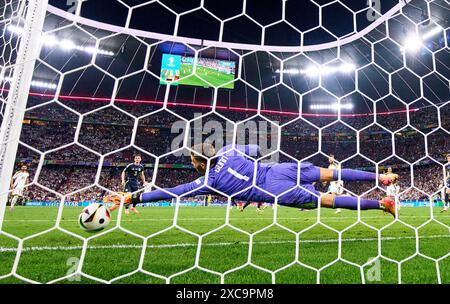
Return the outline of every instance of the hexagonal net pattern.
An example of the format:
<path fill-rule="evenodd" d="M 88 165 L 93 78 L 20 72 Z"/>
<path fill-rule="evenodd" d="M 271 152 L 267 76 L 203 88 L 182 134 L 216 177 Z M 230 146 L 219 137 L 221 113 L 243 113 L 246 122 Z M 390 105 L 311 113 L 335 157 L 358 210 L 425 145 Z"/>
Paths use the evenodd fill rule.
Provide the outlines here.
<path fill-rule="evenodd" d="M 142 1 L 124 0 L 110 1 L 108 9 L 102 1 L 72 1 L 57 7 L 49 5 L 42 29 L 37 38 L 38 55 L 25 62 L 18 56 L 22 38 L 29 32 L 27 0 L 6 1 L 0 9 L 0 75 L 2 135 L 8 127 L 11 112 L 22 120 L 20 137 L 2 141 L 2 147 L 13 147 L 15 158 L 3 158 L 2 171 L 7 163 L 14 166 L 14 174 L 26 163 L 29 176 L 24 186 L 28 206 L 0 214 L 0 282 L 17 280 L 33 283 L 91 282 L 109 283 L 168 283 L 197 282 L 284 283 L 376 282 L 397 283 L 450 282 L 450 218 L 445 211 L 450 145 L 449 28 L 450 4 L 443 0 L 384 1 L 310 0 L 297 7 L 296 1 L 230 1 L 226 8 L 207 0 L 177 2 L 164 0 Z M 137 194 L 157 189 L 174 198 L 145 204 L 141 215 L 124 215 L 124 196 L 111 224 L 103 231 L 91 235 L 77 226 L 80 207 L 122 190 L 121 171 L 137 152 L 145 163 L 145 187 L 132 190 Z M 194 143 L 212 142 L 218 152 L 225 145 L 253 164 L 252 178 L 229 169 L 235 178 L 252 184 L 244 189 L 225 191 L 208 183 L 209 169 L 221 167 L 220 157 L 192 149 Z M 298 170 L 293 187 L 276 194 L 260 185 L 259 169 L 273 162 L 292 162 Z M 302 204 L 281 203 L 283 196 L 300 189 L 319 202 L 329 193 L 359 198 L 355 209 L 336 214 L 325 207 Z M 383 173 L 390 168 L 401 176 L 395 189 L 387 189 L 378 181 L 342 182 L 339 168 Z M 334 155 L 334 168 L 338 168 L 337 183 L 329 187 L 317 180 L 307 187 L 299 180 L 305 163 L 328 168 L 330 153 Z M 238 202 L 246 203 L 242 195 L 250 189 L 258 189 L 273 208 L 262 209 L 252 218 L 252 204 L 244 213 L 232 208 Z M 398 211 L 394 218 L 362 208 L 363 200 L 379 200 L 388 194 L 396 199 Z M 176 195 L 171 187 L 195 181 L 205 184 L 208 193 L 192 197 L 193 190 Z M 23 107 L 12 102 L 18 99 L 12 88 L 19 83 L 27 85 L 26 103 Z M 192 168 L 191 155 L 207 160 L 205 179 Z M 29 82 L 15 75 L 28 61 L 34 64 Z M 259 144 L 258 155 L 237 151 L 239 145 Z M 1 195 L 17 196 L 13 188 Z"/>

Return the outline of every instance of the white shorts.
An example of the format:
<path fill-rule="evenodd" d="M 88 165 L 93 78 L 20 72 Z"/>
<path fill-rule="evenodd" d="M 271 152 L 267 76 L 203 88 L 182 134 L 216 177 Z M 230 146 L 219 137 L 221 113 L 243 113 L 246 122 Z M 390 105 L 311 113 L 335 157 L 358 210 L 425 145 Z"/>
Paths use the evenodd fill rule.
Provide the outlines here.
<path fill-rule="evenodd" d="M 18 189 L 14 189 L 12 193 L 13 196 L 23 196 L 23 193 L 24 189 L 22 188 L 16 188 Z"/>

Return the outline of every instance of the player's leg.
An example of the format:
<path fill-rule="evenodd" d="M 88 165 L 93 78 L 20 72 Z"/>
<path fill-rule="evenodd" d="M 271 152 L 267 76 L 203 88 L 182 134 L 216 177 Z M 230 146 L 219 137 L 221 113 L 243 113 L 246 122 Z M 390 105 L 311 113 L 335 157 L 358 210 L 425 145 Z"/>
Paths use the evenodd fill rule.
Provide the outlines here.
<path fill-rule="evenodd" d="M 341 192 L 340 194 L 339 188 L 336 181 L 328 183 L 330 184 L 327 192 L 331 194 L 340 195 L 343 193 Z M 335 214 L 340 214 L 342 211 L 342 209 L 336 207 Z"/>
<path fill-rule="evenodd" d="M 373 210 L 375 209 L 382 210 L 391 214 L 395 217 L 397 213 L 395 207 L 395 201 L 392 197 L 387 197 L 379 201 L 375 200 L 362 199 L 362 197 L 359 202 L 357 197 L 347 196 L 337 196 L 333 194 L 323 194 L 320 199 L 321 207 L 330 208 L 338 208 L 352 210 L 357 210 L 359 205 L 359 210 Z"/>
<path fill-rule="evenodd" d="M 243 212 L 245 208 L 249 206 L 251 203 L 252 202 L 249 201 L 245 202 L 242 206 L 241 204 L 242 207 L 240 209 L 241 212 Z"/>
<path fill-rule="evenodd" d="M 10 209 L 11 213 L 13 210 L 14 212 L 15 206 L 19 198 L 19 195 L 15 194 L 14 194 L 12 199 L 11 202 Z"/>
<path fill-rule="evenodd" d="M 132 186 L 128 180 L 125 184 L 124 188 L 124 192 L 127 193 L 133 192 L 132 191 Z M 129 204 L 125 204 L 124 209 L 125 207 L 124 212 L 125 214 L 129 214 L 129 210 L 130 206 Z"/>
<path fill-rule="evenodd" d="M 377 200 L 359 199 L 348 195 L 338 196 L 334 194 L 326 193 L 322 193 L 316 190 L 312 184 L 302 184 L 301 187 L 295 189 L 279 197 L 279 204 L 282 205 L 299 208 L 310 209 L 318 208 L 320 202 L 320 207 L 336 209 L 337 208 L 353 210 L 364 210 L 371 210 L 378 209 L 390 213 L 395 217 L 397 213 L 395 209 L 395 202 L 393 198 L 387 197 L 379 201 Z"/>
<path fill-rule="evenodd" d="M 441 212 L 445 212 L 449 210 L 450 204 L 450 190 L 447 189 L 445 193 L 444 200 L 444 205 L 442 209 L 441 208 Z"/>
<path fill-rule="evenodd" d="M 395 197 L 395 202 L 397 209 L 398 212 L 401 208 L 400 198 L 399 197 L 397 193 Z"/>
<path fill-rule="evenodd" d="M 394 182 L 398 179 L 398 174 L 378 174 L 371 172 L 349 169 L 341 169 L 340 172 L 341 173 L 340 180 L 345 181 L 374 181 L 378 179 L 381 184 L 385 185 L 389 185 Z M 339 169 L 331 169 L 314 167 L 319 170 L 319 177 L 318 181 L 322 182 L 326 182 L 335 181 L 339 180 Z"/>
<path fill-rule="evenodd" d="M 131 204 L 131 211 L 136 214 L 139 214 L 139 212 L 136 207 L 137 203 L 135 202 Z"/>
<path fill-rule="evenodd" d="M 339 180 L 344 182 L 359 181 L 374 181 L 379 180 L 380 184 L 387 186 L 393 183 L 398 180 L 398 174 L 378 174 L 371 172 L 349 169 L 331 169 L 323 168 L 315 166 L 308 162 L 301 162 L 300 165 L 300 184 L 311 184 L 315 182 L 330 182 Z M 338 177 L 340 172 L 340 178 Z"/>
<path fill-rule="evenodd" d="M 265 207 L 264 208 L 264 203 L 260 202 L 257 203 L 257 209 L 255 210 L 259 213 L 262 213 Z"/>
<path fill-rule="evenodd" d="M 139 213 L 136 207 L 137 203 L 136 201 L 129 204 L 127 204 L 126 207 L 129 207 L 134 214 L 139 214 Z M 139 189 L 139 185 L 137 184 L 132 184 L 130 188 L 131 192 L 136 193 Z"/>

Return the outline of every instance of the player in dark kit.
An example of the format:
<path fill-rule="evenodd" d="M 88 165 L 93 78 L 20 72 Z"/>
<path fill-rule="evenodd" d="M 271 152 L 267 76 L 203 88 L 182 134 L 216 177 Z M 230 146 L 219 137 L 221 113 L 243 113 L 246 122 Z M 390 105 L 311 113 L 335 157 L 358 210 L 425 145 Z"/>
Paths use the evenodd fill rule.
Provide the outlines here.
<path fill-rule="evenodd" d="M 446 155 L 447 164 L 445 166 L 445 174 L 444 193 L 444 206 L 441 212 L 445 212 L 449 210 L 450 206 L 450 153 Z"/>
<path fill-rule="evenodd" d="M 379 181 L 382 185 L 387 186 L 395 182 L 398 178 L 398 174 L 379 174 L 363 171 L 347 169 L 328 169 L 317 167 L 308 162 L 296 163 L 271 163 L 267 164 L 255 163 L 242 155 L 256 156 L 260 148 L 255 145 L 242 146 L 238 145 L 234 148 L 229 145 L 217 152 L 211 144 L 200 144 L 193 147 L 194 151 L 201 152 L 210 157 L 215 155 L 219 156 L 211 160 L 208 171 L 208 160 L 193 153 L 190 158 L 194 168 L 200 173 L 207 175 L 189 183 L 180 185 L 173 188 L 169 188 L 147 192 L 140 195 L 122 194 L 113 194 L 104 197 L 104 202 L 119 205 L 123 197 L 125 204 L 131 204 L 151 202 L 183 195 L 195 196 L 215 193 L 215 190 L 228 196 L 233 196 L 236 200 L 246 201 L 275 203 L 274 195 L 278 197 L 277 204 L 286 206 L 301 208 L 316 208 L 320 206 L 327 208 L 341 208 L 355 210 L 379 209 L 396 216 L 395 200 L 391 197 L 386 197 L 380 200 L 359 199 L 351 196 L 339 196 L 321 193 L 314 188 L 313 183 L 338 180 L 339 172 L 342 181 Z"/>
<path fill-rule="evenodd" d="M 124 192 L 128 193 L 132 193 L 138 191 L 140 187 L 139 182 L 139 177 L 145 187 L 146 183 L 144 171 L 144 167 L 141 163 L 141 155 L 137 154 L 134 157 L 134 162 L 127 165 L 123 171 L 121 175 L 122 184 L 124 187 Z M 139 213 L 136 208 L 136 204 L 132 204 L 131 210 L 137 214 Z M 125 213 L 129 215 L 129 209 L 130 205 L 125 205 Z M 111 211 L 116 209 L 114 205 L 111 209 Z"/>

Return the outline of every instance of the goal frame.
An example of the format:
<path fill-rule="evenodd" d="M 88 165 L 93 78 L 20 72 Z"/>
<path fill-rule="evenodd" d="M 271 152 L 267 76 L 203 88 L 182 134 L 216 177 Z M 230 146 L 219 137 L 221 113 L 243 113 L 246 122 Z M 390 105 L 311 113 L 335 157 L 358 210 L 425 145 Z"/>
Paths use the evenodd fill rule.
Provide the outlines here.
<path fill-rule="evenodd" d="M 3 119 L 0 130 L 0 232 L 2 229 L 3 220 L 8 198 L 11 178 L 14 170 L 15 158 L 19 143 L 23 120 L 26 108 L 31 83 L 36 61 L 39 55 L 41 42 L 40 39 L 46 14 L 48 4 L 48 0 L 19 0 L 19 8 L 26 10 L 23 31 L 20 40 L 16 61 L 13 67 L 13 73 L 10 87 L 7 98 Z"/>

